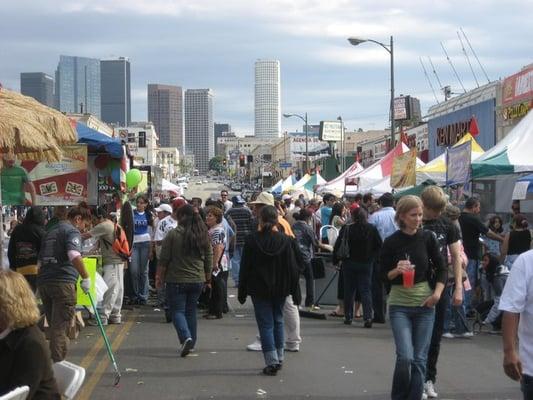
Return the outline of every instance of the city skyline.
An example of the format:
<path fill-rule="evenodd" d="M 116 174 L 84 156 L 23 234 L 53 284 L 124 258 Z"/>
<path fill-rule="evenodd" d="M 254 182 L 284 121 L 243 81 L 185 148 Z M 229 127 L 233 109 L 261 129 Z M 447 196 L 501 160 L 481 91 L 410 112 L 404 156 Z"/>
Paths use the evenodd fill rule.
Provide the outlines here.
<path fill-rule="evenodd" d="M 385 1 L 376 6 L 368 0 L 351 4 L 339 0 L 322 3 L 299 0 L 295 2 L 253 3 L 238 0 L 222 5 L 206 0 L 193 5 L 185 2 L 131 0 L 126 8 L 123 2 L 96 0 L 51 1 L 41 4 L 24 0 L 3 5 L 4 20 L 0 32 L 11 40 L 0 43 L 0 80 L 5 87 L 19 90 L 19 73 L 27 71 L 42 71 L 52 76 L 59 54 L 70 54 L 103 59 L 118 55 L 128 56 L 132 64 L 132 120 L 147 120 L 147 84 L 153 81 L 185 87 L 210 87 L 217 96 L 215 119 L 229 122 L 237 134 L 252 134 L 254 130 L 254 61 L 261 58 L 280 60 L 283 67 L 282 112 L 303 114 L 308 111 L 310 123 L 342 116 L 348 129 L 379 129 L 387 126 L 389 85 L 388 53 L 369 42 L 353 48 L 345 39 L 350 36 L 362 36 L 385 42 L 393 35 L 395 40 L 395 81 L 397 94 L 412 95 L 421 99 L 423 115 L 435 101 L 419 63 L 419 55 L 427 64 L 427 55 L 431 57 L 443 86 L 451 84 L 453 92 L 463 92 L 440 46 L 442 41 L 467 90 L 477 87 L 456 34 L 460 27 L 464 28 L 491 81 L 512 74 L 532 61 L 531 25 L 528 18 L 533 12 L 533 4 L 511 1 L 506 8 L 492 0 L 479 5 L 450 0 L 431 7 L 420 1 L 401 3 Z M 302 130 L 297 120 L 282 120 L 282 131 Z M 480 84 L 486 81 L 467 44 L 465 44 Z M 443 98 L 432 70 L 427 68 L 440 102 Z M 23 23 L 31 28 L 21 32 L 16 27 Z M 96 31 L 90 28 L 97 23 L 105 27 Z M 49 23 L 58 28 L 51 31 L 45 28 Z M 76 35 L 77 31 L 91 34 Z"/>

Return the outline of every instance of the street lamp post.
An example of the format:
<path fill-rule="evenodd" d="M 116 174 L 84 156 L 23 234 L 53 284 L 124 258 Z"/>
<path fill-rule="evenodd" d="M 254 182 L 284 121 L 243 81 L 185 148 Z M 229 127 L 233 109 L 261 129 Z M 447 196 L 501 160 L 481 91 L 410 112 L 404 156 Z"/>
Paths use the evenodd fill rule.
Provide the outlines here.
<path fill-rule="evenodd" d="M 358 45 L 365 42 L 371 42 L 376 44 L 380 46 L 386 50 L 390 55 L 390 77 L 391 85 L 390 112 L 391 134 L 391 150 L 394 146 L 395 142 L 395 128 L 394 105 L 394 56 L 393 37 L 391 34 L 390 39 L 390 44 L 388 45 L 382 43 L 371 39 L 365 39 L 354 37 L 348 38 L 349 43 L 354 46 Z"/>
<path fill-rule="evenodd" d="M 345 138 L 345 130 L 343 121 L 341 116 L 338 116 L 337 119 L 341 124 L 341 172 L 344 172 L 346 167 L 346 163 L 345 158 L 346 158 L 346 154 L 345 145 L 346 147 Z"/>
<path fill-rule="evenodd" d="M 304 174 L 308 172 L 309 164 L 308 143 L 308 116 L 306 111 L 305 116 L 303 116 L 296 114 L 284 114 L 282 115 L 286 118 L 295 117 L 299 118 L 304 122 L 305 138 L 305 159 Z"/>

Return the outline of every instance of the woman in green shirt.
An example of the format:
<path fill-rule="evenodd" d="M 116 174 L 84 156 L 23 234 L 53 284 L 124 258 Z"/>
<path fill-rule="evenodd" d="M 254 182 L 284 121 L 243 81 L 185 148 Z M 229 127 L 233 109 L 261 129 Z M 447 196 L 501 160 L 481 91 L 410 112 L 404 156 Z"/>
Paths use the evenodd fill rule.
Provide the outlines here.
<path fill-rule="evenodd" d="M 390 321 L 396 346 L 396 362 L 393 379 L 391 395 L 391 400 L 418 400 L 422 398 L 427 356 L 432 334 L 435 313 L 434 306 L 440 299 L 447 277 L 447 269 L 441 254 L 436 236 L 433 232 L 421 229 L 422 217 L 422 202 L 418 197 L 409 195 L 401 198 L 397 205 L 395 218 L 400 229 L 385 240 L 381 251 L 380 262 L 383 276 L 391 285 L 389 300 L 389 309 Z M 412 273 L 414 267 L 414 278 L 409 283 L 405 277 Z"/>
<path fill-rule="evenodd" d="M 196 210 L 190 205 L 184 205 L 177 210 L 178 226 L 167 234 L 162 243 L 159 266 L 156 276 L 156 285 L 159 289 L 165 281 L 166 285 L 167 304 L 181 345 L 180 356 L 185 357 L 195 345 L 197 337 L 197 328 L 196 309 L 198 299 L 205 284 L 210 285 L 213 254 L 212 248 L 208 234 L 207 227 Z"/>

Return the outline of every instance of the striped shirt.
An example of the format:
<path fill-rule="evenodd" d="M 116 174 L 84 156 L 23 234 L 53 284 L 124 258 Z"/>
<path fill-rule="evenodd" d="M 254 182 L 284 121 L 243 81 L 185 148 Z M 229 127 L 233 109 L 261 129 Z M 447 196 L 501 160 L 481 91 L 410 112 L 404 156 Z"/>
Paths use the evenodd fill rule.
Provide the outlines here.
<path fill-rule="evenodd" d="M 246 236 L 252 233 L 253 227 L 252 221 L 253 219 L 252 212 L 247 207 L 241 206 L 234 206 L 226 212 L 225 216 L 227 219 L 231 218 L 235 224 L 236 228 L 236 246 L 243 246 L 245 241 Z"/>

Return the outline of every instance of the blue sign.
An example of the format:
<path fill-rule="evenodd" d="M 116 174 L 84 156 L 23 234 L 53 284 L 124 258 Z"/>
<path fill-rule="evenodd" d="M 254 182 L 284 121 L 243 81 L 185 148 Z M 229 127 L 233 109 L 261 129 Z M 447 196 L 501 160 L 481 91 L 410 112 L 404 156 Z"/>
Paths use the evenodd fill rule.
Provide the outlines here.
<path fill-rule="evenodd" d="M 292 167 L 292 163 L 288 162 L 283 162 L 285 163 L 281 163 L 279 164 L 280 168 L 290 168 Z"/>
<path fill-rule="evenodd" d="M 446 184 L 449 185 L 464 184 L 470 180 L 471 158 L 471 149 L 472 141 L 468 141 L 464 143 L 447 149 L 446 158 L 447 169 L 446 178 Z"/>

